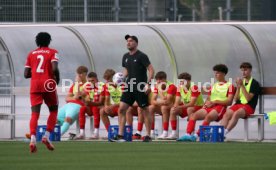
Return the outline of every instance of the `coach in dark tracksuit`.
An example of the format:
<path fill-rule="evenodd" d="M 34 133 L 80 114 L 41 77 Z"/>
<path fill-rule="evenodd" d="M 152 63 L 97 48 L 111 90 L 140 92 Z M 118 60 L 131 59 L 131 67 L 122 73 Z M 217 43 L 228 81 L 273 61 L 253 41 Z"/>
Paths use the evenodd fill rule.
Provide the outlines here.
<path fill-rule="evenodd" d="M 121 142 L 125 141 L 123 135 L 124 128 L 126 121 L 126 112 L 129 107 L 132 106 L 135 101 L 137 102 L 139 107 L 142 109 L 142 113 L 145 119 L 145 123 L 147 134 L 144 139 L 144 142 L 148 142 L 151 141 L 150 135 L 151 121 L 151 117 L 148 110 L 148 95 L 150 91 L 148 84 L 153 78 L 154 74 L 154 70 L 152 65 L 149 60 L 148 56 L 139 50 L 137 49 L 138 43 L 138 38 L 135 36 L 126 35 L 125 38 L 127 42 L 127 47 L 129 52 L 124 55 L 122 61 L 122 65 L 124 68 L 124 75 L 126 79 L 127 86 L 122 95 L 120 104 L 119 109 L 119 131 L 118 136 L 113 139 L 113 141 L 117 141 Z M 149 78 L 147 78 L 147 69 L 149 73 Z"/>

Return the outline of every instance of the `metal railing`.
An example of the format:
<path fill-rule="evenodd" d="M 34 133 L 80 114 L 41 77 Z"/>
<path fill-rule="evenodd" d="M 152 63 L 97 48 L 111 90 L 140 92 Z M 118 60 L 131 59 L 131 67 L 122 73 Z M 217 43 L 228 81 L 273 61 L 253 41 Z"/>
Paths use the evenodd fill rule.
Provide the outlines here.
<path fill-rule="evenodd" d="M 0 0 L 0 22 L 31 22 L 35 23 L 40 22 L 53 22 L 57 23 L 64 22 L 79 22 L 83 23 L 90 22 L 128 22 L 165 21 L 169 22 L 192 21 L 206 21 L 237 20 L 241 21 L 262 20 L 269 20 L 270 15 L 263 12 L 264 10 L 269 11 L 273 11 L 266 2 L 255 0 L 239 1 L 239 2 L 228 0 L 222 0 L 202 1 L 205 3 L 201 3 L 198 1 L 176 0 L 46 0 Z"/>

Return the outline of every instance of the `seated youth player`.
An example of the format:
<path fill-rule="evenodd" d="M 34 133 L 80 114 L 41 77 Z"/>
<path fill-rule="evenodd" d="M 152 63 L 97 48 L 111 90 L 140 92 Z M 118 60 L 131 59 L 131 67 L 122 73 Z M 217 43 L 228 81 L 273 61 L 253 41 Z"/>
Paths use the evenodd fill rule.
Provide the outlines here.
<path fill-rule="evenodd" d="M 117 74 L 121 74 L 121 79 L 117 81 L 118 80 L 113 79 L 114 75 L 115 77 L 115 71 L 111 69 L 107 69 L 104 74 L 107 81 L 106 86 L 105 98 L 104 107 L 100 109 L 100 113 L 102 121 L 107 131 L 110 125 L 110 121 L 108 116 L 113 117 L 118 116 L 118 111 L 119 107 L 120 99 L 122 95 L 123 88 L 119 83 L 123 81 L 123 77 L 122 73 L 116 73 Z"/>
<path fill-rule="evenodd" d="M 221 121 L 221 125 L 224 126 L 225 130 L 225 135 L 226 135 L 235 127 L 237 123 L 240 118 L 246 119 L 250 115 L 254 114 L 256 106 L 258 102 L 258 96 L 260 92 L 260 86 L 258 82 L 252 76 L 252 66 L 249 62 L 245 62 L 240 65 L 240 69 L 242 73 L 242 78 L 237 78 L 236 82 L 237 86 L 237 90 L 235 94 L 234 101 L 236 101 L 236 103 L 228 109 L 227 110 Z"/>
<path fill-rule="evenodd" d="M 78 117 L 81 107 L 85 106 L 85 101 L 90 101 L 89 96 L 86 91 L 85 93 L 83 86 L 84 87 L 87 81 L 86 80 L 87 73 L 88 71 L 87 67 L 83 66 L 81 66 L 77 68 L 76 73 L 77 73 L 76 78 L 76 82 L 70 87 L 67 97 L 66 95 L 66 100 L 67 104 L 66 104 L 61 108 L 59 109 L 58 114 L 58 123 L 61 127 L 61 136 L 65 134 L 69 128 L 78 118 Z"/>
<path fill-rule="evenodd" d="M 189 73 L 185 72 L 181 73 L 178 77 L 179 83 L 176 95 L 176 97 L 174 105 L 171 109 L 170 112 L 170 119 L 172 131 L 171 135 L 169 135 L 167 139 L 169 139 L 174 140 L 178 138 L 178 136 L 176 132 L 177 126 L 177 115 L 178 115 L 182 118 L 188 117 L 198 110 L 201 109 L 204 103 L 202 95 L 198 86 L 191 82 L 191 76 Z"/>
<path fill-rule="evenodd" d="M 158 135 L 158 139 L 164 139 L 168 137 L 169 120 L 170 114 L 170 110 L 173 105 L 174 102 L 177 89 L 175 85 L 168 81 L 167 80 L 167 76 L 165 72 L 161 71 L 155 75 L 155 77 L 157 84 L 155 89 L 154 90 L 151 100 L 151 104 L 149 107 L 149 112 L 152 116 L 152 122 L 154 126 L 154 119 L 155 113 L 162 115 L 163 128 L 163 132 L 159 137 Z"/>
<path fill-rule="evenodd" d="M 90 101 L 91 102 L 86 103 L 86 105 L 81 108 L 79 115 L 80 134 L 79 135 L 76 139 L 85 139 L 85 120 L 86 122 L 85 113 L 89 116 L 93 116 L 94 118 L 94 131 L 92 136 L 91 139 L 99 139 L 99 135 L 100 117 L 100 109 L 102 105 L 103 107 L 104 101 L 105 86 L 104 83 L 98 81 L 98 78 L 96 73 L 94 72 L 90 72 L 87 77 L 87 82 L 85 87 L 85 91 L 89 93 Z"/>
<path fill-rule="evenodd" d="M 199 110 L 194 113 L 190 116 L 186 131 L 186 134 L 178 139 L 178 141 L 196 141 L 199 132 L 193 134 L 197 120 L 203 120 L 203 121 L 202 125 L 206 126 L 210 124 L 210 122 L 215 121 L 220 121 L 225 113 L 226 109 L 226 107 L 232 104 L 233 98 L 235 92 L 235 88 L 234 87 L 231 83 L 226 81 L 225 77 L 228 72 L 228 69 L 226 65 L 222 64 L 218 64 L 213 67 L 215 78 L 217 82 L 212 86 L 208 96 L 202 109 Z"/>

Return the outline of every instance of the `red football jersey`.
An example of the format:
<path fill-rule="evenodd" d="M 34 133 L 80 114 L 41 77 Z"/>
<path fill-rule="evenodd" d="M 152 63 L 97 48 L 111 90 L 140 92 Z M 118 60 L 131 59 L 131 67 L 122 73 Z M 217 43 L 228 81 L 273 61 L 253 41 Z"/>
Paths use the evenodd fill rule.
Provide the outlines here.
<path fill-rule="evenodd" d="M 31 93 L 38 92 L 45 92 L 49 91 L 45 88 L 45 84 L 47 87 L 47 81 L 52 81 L 50 80 L 55 78 L 54 77 L 52 70 L 52 66 L 51 62 L 56 61 L 57 63 L 59 59 L 57 50 L 46 47 L 42 47 L 30 52 L 27 58 L 27 60 L 25 66 L 31 68 L 31 86 L 30 91 Z M 53 86 L 53 84 L 49 84 L 48 86 Z"/>

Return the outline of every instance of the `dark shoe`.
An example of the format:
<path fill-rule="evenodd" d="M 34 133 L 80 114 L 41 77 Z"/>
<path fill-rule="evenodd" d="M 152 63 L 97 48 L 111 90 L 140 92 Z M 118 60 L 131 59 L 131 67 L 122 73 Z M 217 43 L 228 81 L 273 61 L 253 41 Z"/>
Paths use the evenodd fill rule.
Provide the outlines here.
<path fill-rule="evenodd" d="M 76 136 L 77 135 L 73 133 L 69 133 L 69 140 L 74 140 Z"/>
<path fill-rule="evenodd" d="M 152 140 L 150 136 L 145 136 L 143 140 L 143 142 L 151 142 Z"/>
<path fill-rule="evenodd" d="M 125 141 L 124 136 L 120 135 L 119 135 L 115 136 L 115 137 L 110 139 L 111 142 L 120 142 L 118 143 L 122 142 L 126 142 L 126 139 Z"/>

